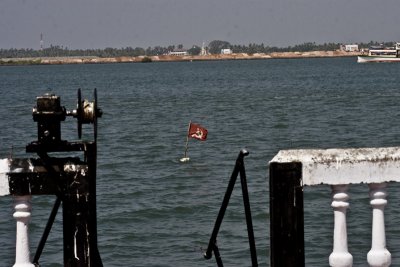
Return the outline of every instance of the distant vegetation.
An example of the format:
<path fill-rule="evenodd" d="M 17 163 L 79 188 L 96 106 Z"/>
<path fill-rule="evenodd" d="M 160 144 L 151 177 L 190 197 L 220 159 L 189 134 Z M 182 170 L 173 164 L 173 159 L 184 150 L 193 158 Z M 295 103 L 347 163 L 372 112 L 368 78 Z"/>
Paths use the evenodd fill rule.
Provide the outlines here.
<path fill-rule="evenodd" d="M 148 63 L 152 62 L 152 59 L 149 57 L 145 57 L 140 61 L 143 63 Z"/>
<path fill-rule="evenodd" d="M 166 47 L 156 46 L 145 49 L 140 47 L 132 48 L 133 47 L 119 48 L 91 49 L 68 49 L 67 47 L 59 46 L 51 46 L 42 50 L 26 49 L 0 49 L 0 58 L 23 58 L 30 57 L 34 58 L 41 57 L 71 57 L 75 56 L 80 57 L 112 57 L 135 56 L 151 56 L 167 54 L 168 52 L 183 48 L 182 44 L 176 46 L 172 45 Z M 327 51 L 331 51 L 339 49 L 341 43 L 331 43 L 317 44 L 314 42 L 309 42 L 293 46 L 283 47 L 269 46 L 262 43 L 260 44 L 251 43 L 247 45 L 241 45 L 231 44 L 227 41 L 215 40 L 209 43 L 206 49 L 212 54 L 219 54 L 222 49 L 230 48 L 235 53 L 246 53 L 250 54 L 259 53 L 286 52 L 290 52 Z M 367 48 L 376 45 L 393 46 L 395 42 L 378 42 L 372 41 L 368 43 L 359 43 L 359 48 Z M 198 55 L 202 49 L 198 46 L 194 45 L 187 51 L 191 55 Z"/>

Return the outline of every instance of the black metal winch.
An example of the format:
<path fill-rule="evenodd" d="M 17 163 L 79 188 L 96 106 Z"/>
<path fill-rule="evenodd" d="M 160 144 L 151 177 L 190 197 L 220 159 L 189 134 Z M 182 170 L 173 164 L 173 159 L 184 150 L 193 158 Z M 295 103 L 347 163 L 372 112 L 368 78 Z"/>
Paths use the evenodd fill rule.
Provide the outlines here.
<path fill-rule="evenodd" d="M 8 173 L 9 179 L 10 194 L 15 196 L 32 195 L 56 195 L 56 200 L 32 263 L 39 267 L 39 260 L 59 207 L 62 202 L 63 210 L 63 232 L 64 266 L 73 267 L 103 267 L 97 245 L 96 187 L 97 135 L 97 119 L 102 116 L 102 112 L 98 105 L 96 88 L 94 91 L 94 101 L 81 100 L 81 90 L 78 89 L 77 108 L 68 112 L 61 104 L 60 97 L 53 94 L 47 94 L 37 97 L 37 102 L 33 110 L 33 120 L 37 122 L 38 134 L 38 140 L 29 143 L 26 147 L 26 153 L 37 153 L 38 158 L 20 159 L 11 159 L 10 173 Z M 79 140 L 82 135 L 82 124 L 93 124 L 94 128 L 93 141 L 71 141 L 62 140 L 61 133 L 61 123 L 71 116 L 77 119 Z M 53 152 L 75 153 L 66 157 L 55 157 L 49 154 Z M 84 155 L 75 155 L 79 152 Z M 18 169 L 23 171 L 12 171 Z"/>

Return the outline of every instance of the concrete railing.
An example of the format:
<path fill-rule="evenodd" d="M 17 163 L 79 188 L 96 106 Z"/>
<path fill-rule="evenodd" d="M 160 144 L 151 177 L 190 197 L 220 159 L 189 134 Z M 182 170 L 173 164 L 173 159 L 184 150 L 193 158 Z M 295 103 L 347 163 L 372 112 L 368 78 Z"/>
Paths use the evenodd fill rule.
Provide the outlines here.
<path fill-rule="evenodd" d="M 388 148 L 333 149 L 319 150 L 281 150 L 270 162 L 270 202 L 271 240 L 270 255 L 271 267 L 283 266 L 287 267 L 304 266 L 304 224 L 303 201 L 303 186 L 309 186 L 323 184 L 330 185 L 332 189 L 332 204 L 334 215 L 333 251 L 329 257 L 329 265 L 335 267 L 352 266 L 353 258 L 347 248 L 347 235 L 346 212 L 349 205 L 349 197 L 347 191 L 350 184 L 356 184 L 365 183 L 369 184 L 372 213 L 372 246 L 367 255 L 367 260 L 370 266 L 389 266 L 391 262 L 391 254 L 386 248 L 384 209 L 387 203 L 386 196 L 386 182 L 392 181 L 400 182 L 400 147 Z M 35 179 L 46 181 L 45 185 L 51 185 L 51 179 L 43 174 L 44 168 L 27 164 L 32 161 L 21 161 L 22 168 L 18 167 L 11 168 L 9 159 L 0 160 L 0 196 L 14 195 L 15 207 L 14 217 L 17 222 L 16 260 L 15 267 L 33 266 L 29 257 L 30 253 L 29 249 L 28 226 L 31 214 L 30 195 L 35 194 L 38 189 L 42 194 L 52 190 L 35 186 Z M 13 182 L 20 181 L 19 173 L 30 178 L 20 187 Z M 79 170 L 71 172 L 72 178 L 77 177 L 75 173 L 83 173 Z M 66 168 L 65 172 L 70 172 L 70 168 Z"/>
<path fill-rule="evenodd" d="M 346 211 L 349 206 L 349 196 L 347 191 L 350 184 L 356 184 L 365 183 L 369 185 L 370 204 L 372 208 L 372 246 L 367 255 L 368 266 L 389 266 L 391 262 L 391 254 L 386 248 L 384 209 L 387 203 L 386 196 L 386 183 L 391 181 L 400 182 L 400 147 L 383 148 L 337 149 L 315 150 L 302 149 L 298 150 L 281 150 L 270 162 L 270 201 L 271 223 L 271 266 L 304 266 L 304 239 L 303 186 L 310 186 L 322 184 L 330 185 L 332 190 L 332 206 L 334 214 L 333 250 L 329 257 L 329 265 L 336 267 L 352 266 L 354 257 L 348 252 L 347 237 Z"/>
<path fill-rule="evenodd" d="M 14 196 L 14 209 L 15 211 L 13 215 L 16 221 L 16 254 L 15 263 L 12 267 L 34 267 L 30 259 L 29 234 L 28 236 L 29 228 L 29 222 L 31 218 L 31 195 L 25 195 L 23 196 Z M 10 161 L 7 159 L 0 159 L 0 196 L 10 195 L 10 190 L 8 176 L 7 174 L 10 172 Z M 18 168 L 15 172 L 19 172 Z"/>

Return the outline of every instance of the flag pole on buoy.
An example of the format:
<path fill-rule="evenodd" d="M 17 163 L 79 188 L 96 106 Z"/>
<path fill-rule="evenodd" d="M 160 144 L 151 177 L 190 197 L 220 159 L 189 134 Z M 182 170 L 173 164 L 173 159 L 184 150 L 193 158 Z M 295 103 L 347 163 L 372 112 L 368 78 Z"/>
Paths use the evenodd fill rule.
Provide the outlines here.
<path fill-rule="evenodd" d="M 189 135 L 191 123 L 191 122 L 190 120 L 187 133 L 186 138 L 186 142 L 184 154 L 184 157 L 179 160 L 182 162 L 186 162 L 190 160 L 189 156 L 188 158 L 187 155 L 188 145 L 189 139 Z"/>
<path fill-rule="evenodd" d="M 179 160 L 182 162 L 188 162 L 190 159 L 187 155 L 189 138 L 193 138 L 201 141 L 205 141 L 207 138 L 208 130 L 202 126 L 198 124 L 192 123 L 190 120 L 189 124 L 186 139 L 186 143 L 185 148 L 184 157 Z"/>

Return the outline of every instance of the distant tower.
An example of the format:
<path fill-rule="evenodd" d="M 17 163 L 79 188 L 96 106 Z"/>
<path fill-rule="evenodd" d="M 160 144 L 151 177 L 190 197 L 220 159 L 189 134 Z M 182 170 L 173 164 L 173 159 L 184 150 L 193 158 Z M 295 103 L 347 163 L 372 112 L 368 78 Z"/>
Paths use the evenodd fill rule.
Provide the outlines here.
<path fill-rule="evenodd" d="M 200 54 L 202 56 L 204 56 L 208 54 L 206 48 L 205 49 L 205 44 L 203 41 Z"/>
<path fill-rule="evenodd" d="M 43 45 L 44 47 L 43 43 L 44 45 L 43 39 L 43 35 L 41 32 L 40 37 L 40 50 L 43 50 Z"/>

